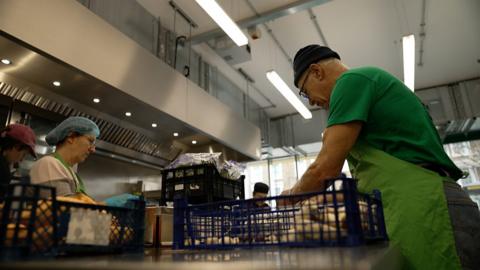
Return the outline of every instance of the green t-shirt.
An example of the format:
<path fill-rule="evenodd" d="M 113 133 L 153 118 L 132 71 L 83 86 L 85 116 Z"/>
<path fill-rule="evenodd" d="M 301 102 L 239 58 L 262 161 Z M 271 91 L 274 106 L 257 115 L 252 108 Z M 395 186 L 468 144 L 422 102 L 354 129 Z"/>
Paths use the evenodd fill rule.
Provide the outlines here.
<path fill-rule="evenodd" d="M 327 127 L 358 120 L 364 122 L 359 139 L 374 147 L 398 158 L 415 164 L 426 163 L 438 165 L 447 170 L 454 179 L 462 177 L 462 171 L 458 169 L 444 151 L 441 141 L 430 116 L 424 106 L 412 91 L 407 88 L 402 82 L 390 74 L 380 69 L 371 67 L 363 67 L 349 70 L 341 75 L 337 80 L 330 99 L 330 107 Z"/>

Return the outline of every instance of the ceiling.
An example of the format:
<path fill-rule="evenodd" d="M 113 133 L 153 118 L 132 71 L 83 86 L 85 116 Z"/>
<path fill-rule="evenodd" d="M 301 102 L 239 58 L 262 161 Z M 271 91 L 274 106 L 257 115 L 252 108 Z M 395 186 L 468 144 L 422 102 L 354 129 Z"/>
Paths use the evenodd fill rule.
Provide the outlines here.
<path fill-rule="evenodd" d="M 348 67 L 371 66 L 378 66 L 390 72 L 399 78 L 403 79 L 401 37 L 413 33 L 416 39 L 416 62 L 419 63 L 420 39 L 422 12 L 422 1 L 412 0 L 365 0 L 361 1 L 335 0 L 313 7 L 312 10 L 329 46 L 338 52 Z M 422 66 L 416 66 L 415 88 L 424 88 L 480 76 L 480 1 L 476 0 L 450 1 L 446 0 L 426 1 L 425 16 L 425 35 L 423 46 Z M 276 117 L 297 112 L 293 108 L 267 80 L 264 73 L 268 70 L 275 69 L 295 92 L 291 65 L 262 25 L 262 36 L 258 39 L 249 41 L 252 53 L 252 60 L 235 66 L 244 70 L 254 79 L 256 87 L 277 106 L 266 110 L 270 117 Z M 292 14 L 266 23 L 291 58 L 299 48 L 312 43 L 323 44 L 307 10 Z M 151 13 L 160 19 L 163 26 L 180 34 L 188 34 L 189 29 L 184 21 L 178 16 L 174 19 L 174 13 L 167 0 L 136 0 Z M 192 37 L 218 28 L 212 19 L 192 0 L 175 0 L 176 4 L 199 25 L 192 30 Z M 256 15 L 245 0 L 217 0 L 226 12 L 236 21 L 252 17 Z M 259 14 L 293 3 L 298 1 L 278 0 L 249 0 Z M 268 106 L 265 100 L 259 97 L 256 101 L 263 106 Z M 236 71 L 232 70 L 222 70 L 227 73 Z"/>

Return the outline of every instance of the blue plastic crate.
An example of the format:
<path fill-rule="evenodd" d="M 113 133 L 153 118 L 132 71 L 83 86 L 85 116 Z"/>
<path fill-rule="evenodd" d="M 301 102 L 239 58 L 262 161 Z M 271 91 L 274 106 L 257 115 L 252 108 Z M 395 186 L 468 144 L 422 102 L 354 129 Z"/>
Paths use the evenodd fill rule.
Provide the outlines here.
<path fill-rule="evenodd" d="M 4 199 L 4 203 L 0 212 L 0 259 L 7 260 L 26 258 L 38 258 L 77 254 L 89 254 L 131 252 L 143 252 L 144 240 L 144 226 L 145 204 L 144 200 L 129 201 L 127 207 L 113 207 L 60 201 L 56 200 L 55 188 L 38 185 L 22 184 L 9 185 L 9 190 Z M 86 241 L 82 239 L 72 239 L 72 233 L 89 232 L 83 228 L 79 228 L 77 220 L 71 219 L 84 217 L 91 214 L 96 219 L 103 219 L 103 226 L 92 226 L 93 231 L 99 229 L 106 232 L 103 236 L 103 242 L 99 244 Z"/>
<path fill-rule="evenodd" d="M 388 239 L 386 232 L 380 193 L 376 191 L 372 194 L 362 194 L 357 191 L 355 180 L 347 178 L 338 178 L 327 182 L 329 188 L 323 192 L 245 200 L 229 201 L 196 205 L 189 205 L 183 200 L 176 200 L 174 212 L 174 249 L 212 249 L 245 248 L 268 246 L 309 247 L 318 246 L 356 246 L 365 244 L 372 241 L 384 241 Z M 292 200 L 299 203 L 287 206 L 277 206 L 278 200 Z"/>

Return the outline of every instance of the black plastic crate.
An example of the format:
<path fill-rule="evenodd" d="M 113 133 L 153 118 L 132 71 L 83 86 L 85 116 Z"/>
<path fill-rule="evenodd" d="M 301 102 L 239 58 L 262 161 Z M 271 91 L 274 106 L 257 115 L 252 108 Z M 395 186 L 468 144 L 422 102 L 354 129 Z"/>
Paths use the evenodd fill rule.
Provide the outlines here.
<path fill-rule="evenodd" d="M 245 200 L 229 201 L 196 205 L 189 205 L 183 200 L 176 200 L 174 212 L 174 249 L 212 249 L 245 248 L 268 246 L 307 247 L 324 246 L 357 246 L 376 241 L 383 241 L 388 240 L 386 232 L 380 192 L 376 191 L 372 194 L 362 194 L 357 191 L 355 180 L 346 177 L 328 181 L 330 188 L 323 192 Z M 276 206 L 280 200 L 292 200 L 302 202 L 293 205 L 285 206 Z M 269 207 L 256 207 L 256 202 L 268 203 Z"/>
<path fill-rule="evenodd" d="M 166 169 L 162 171 L 162 181 L 161 204 L 164 205 L 168 202 L 172 202 L 176 199 L 187 199 L 189 203 L 194 204 L 240 199 L 244 199 L 244 180 L 245 176 L 242 175 L 239 179 L 233 180 L 222 177 L 214 165 L 194 165 L 196 166 L 183 167 L 172 169 Z"/>
<path fill-rule="evenodd" d="M 61 201 L 56 199 L 55 188 L 38 185 L 22 184 L 10 185 L 0 213 L 0 258 L 4 260 L 27 258 L 49 257 L 62 255 L 137 252 L 143 251 L 144 239 L 144 226 L 145 204 L 143 200 L 129 201 L 127 207 L 113 207 Z"/>
<path fill-rule="evenodd" d="M 37 185 L 16 184 L 9 186 L 4 198 L 0 211 L 0 256 L 1 260 L 43 256 L 53 256 L 57 254 L 57 239 L 56 237 L 58 226 L 51 226 L 57 222 L 57 212 L 52 210 L 56 207 L 56 200 L 50 201 L 43 199 L 49 197 L 56 198 L 56 192 L 54 188 Z M 44 227 L 43 223 L 47 224 Z"/>

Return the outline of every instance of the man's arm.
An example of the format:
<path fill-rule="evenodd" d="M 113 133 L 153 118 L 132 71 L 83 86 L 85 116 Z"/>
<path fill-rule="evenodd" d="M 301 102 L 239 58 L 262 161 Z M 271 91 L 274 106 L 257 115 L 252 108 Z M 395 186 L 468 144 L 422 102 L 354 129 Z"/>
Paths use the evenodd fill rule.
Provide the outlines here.
<path fill-rule="evenodd" d="M 310 166 L 299 181 L 291 189 L 290 194 L 296 194 L 308 192 L 320 191 L 325 189 L 325 180 L 339 176 L 345 160 L 349 152 L 355 143 L 362 128 L 363 122 L 359 121 L 355 121 L 347 123 L 331 126 L 325 130 L 323 138 L 323 146 L 315 161 Z"/>

